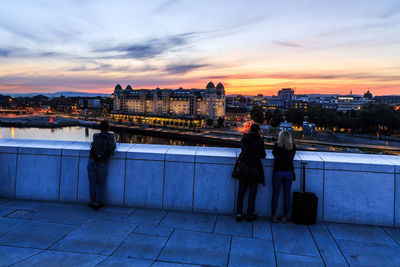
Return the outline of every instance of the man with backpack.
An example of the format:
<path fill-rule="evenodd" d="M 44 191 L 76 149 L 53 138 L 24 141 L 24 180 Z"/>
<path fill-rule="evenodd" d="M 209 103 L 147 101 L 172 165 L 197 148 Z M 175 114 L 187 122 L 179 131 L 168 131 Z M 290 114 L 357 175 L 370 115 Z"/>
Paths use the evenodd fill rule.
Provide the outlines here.
<path fill-rule="evenodd" d="M 108 161 L 109 157 L 113 154 L 116 147 L 116 143 L 114 134 L 108 132 L 109 130 L 109 125 L 107 121 L 102 121 L 100 125 L 101 133 L 94 134 L 93 139 L 91 146 L 89 161 L 87 167 L 88 171 L 89 185 L 90 203 L 87 205 L 95 210 L 99 209 L 103 206 L 102 201 L 103 194 L 106 182 L 107 174 Z"/>

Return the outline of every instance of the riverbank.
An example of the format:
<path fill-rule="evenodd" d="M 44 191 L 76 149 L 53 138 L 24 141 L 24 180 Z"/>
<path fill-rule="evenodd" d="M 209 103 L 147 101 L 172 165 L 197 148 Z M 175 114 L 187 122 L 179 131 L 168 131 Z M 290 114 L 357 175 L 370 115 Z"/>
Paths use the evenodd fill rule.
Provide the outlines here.
<path fill-rule="evenodd" d="M 62 127 L 81 126 L 81 120 L 73 118 L 69 118 L 48 116 L 35 116 L 31 117 L 24 117 L 0 118 L 0 126 L 7 127 L 17 127 L 21 128 L 25 127 L 30 128 L 34 127 L 35 128 L 58 128 Z"/>
<path fill-rule="evenodd" d="M 117 133 L 137 135 L 160 138 L 170 139 L 174 140 L 207 145 L 225 147 L 240 147 L 241 132 L 229 130 L 207 129 L 197 129 L 193 130 L 185 129 L 175 129 L 160 127 L 151 127 L 147 125 L 136 125 L 122 124 L 115 122 L 110 122 L 110 128 L 113 132 Z M 360 152 L 365 153 L 371 153 L 400 154 L 400 146 L 381 145 L 371 144 L 364 144 L 348 142 L 336 142 L 321 140 L 295 139 L 295 141 L 299 150 L 318 151 Z M 79 119 L 66 117 L 53 117 L 53 122 L 50 122 L 50 116 L 36 116 L 38 117 L 8 118 L 0 118 L 0 126 L 5 127 L 30 128 L 58 128 L 78 126 L 82 127 L 86 127 L 94 129 L 99 129 L 100 122 L 92 121 L 87 121 Z M 269 136 L 264 136 L 266 149 L 271 149 L 276 138 Z"/>

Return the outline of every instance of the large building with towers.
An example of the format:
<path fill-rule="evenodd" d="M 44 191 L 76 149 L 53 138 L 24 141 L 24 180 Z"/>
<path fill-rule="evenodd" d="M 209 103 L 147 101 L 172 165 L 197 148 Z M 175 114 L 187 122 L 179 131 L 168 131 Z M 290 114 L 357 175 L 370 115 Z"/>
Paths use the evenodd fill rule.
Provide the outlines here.
<path fill-rule="evenodd" d="M 159 89 L 141 89 L 135 90 L 129 85 L 124 89 L 118 84 L 115 88 L 113 95 L 113 117 L 116 119 L 127 119 L 135 121 L 144 116 L 156 118 L 160 120 L 154 119 L 164 125 L 163 121 L 173 118 L 177 118 L 187 120 L 200 120 L 211 119 L 215 121 L 220 117 L 225 117 L 225 90 L 223 84 L 219 82 L 216 87 L 210 80 L 205 89 Z"/>

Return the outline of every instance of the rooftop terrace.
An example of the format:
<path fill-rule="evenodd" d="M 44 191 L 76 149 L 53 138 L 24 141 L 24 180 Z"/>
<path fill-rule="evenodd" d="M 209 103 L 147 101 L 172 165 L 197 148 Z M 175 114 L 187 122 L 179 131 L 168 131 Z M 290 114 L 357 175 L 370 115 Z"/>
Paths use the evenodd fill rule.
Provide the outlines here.
<path fill-rule="evenodd" d="M 400 266 L 400 162 L 399 156 L 311 152 L 297 151 L 294 162 L 297 179 L 292 188 L 294 192 L 300 189 L 301 163 L 306 163 L 307 191 L 315 192 L 318 197 L 318 224 L 314 226 L 295 225 L 291 223 L 271 225 L 267 219 L 270 215 L 271 181 L 273 157 L 267 149 L 267 158 L 263 160 L 266 183 L 265 187 L 260 186 L 256 203 L 256 212 L 263 217 L 253 223 L 237 223 L 233 217 L 238 183 L 230 177 L 239 150 L 230 148 L 194 147 L 130 144 L 119 144 L 115 155 L 110 159 L 105 198 L 106 207 L 96 212 L 87 207 L 88 200 L 88 183 L 86 166 L 88 159 L 90 142 L 77 142 L 0 139 L 0 243 L 0 266 L 15 264 L 21 266 L 39 265 L 58 266 L 130 265 L 137 266 L 189 266 L 194 265 L 227 266 L 325 266 Z"/>
<path fill-rule="evenodd" d="M 99 211 L 94 211 L 85 205 L 48 202 L 0 199 L 0 266 L 183 266 L 310 266 L 400 266 L 400 228 L 333 223 L 322 223 L 312 226 L 279 223 L 271 224 L 267 219 L 262 218 L 252 223 L 235 221 L 233 216 L 154 209 L 126 208 L 108 206 Z"/>

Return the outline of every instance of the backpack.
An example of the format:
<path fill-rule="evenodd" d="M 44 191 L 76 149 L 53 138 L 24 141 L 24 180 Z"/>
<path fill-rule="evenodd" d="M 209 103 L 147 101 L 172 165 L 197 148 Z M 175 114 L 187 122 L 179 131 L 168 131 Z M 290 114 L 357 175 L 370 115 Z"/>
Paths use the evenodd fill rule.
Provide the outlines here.
<path fill-rule="evenodd" d="M 113 151 L 112 142 L 111 144 L 110 138 L 113 138 L 107 133 L 99 133 L 101 134 L 96 134 L 93 141 L 91 145 L 90 156 L 97 162 L 101 161 L 106 160 L 110 157 Z"/>

